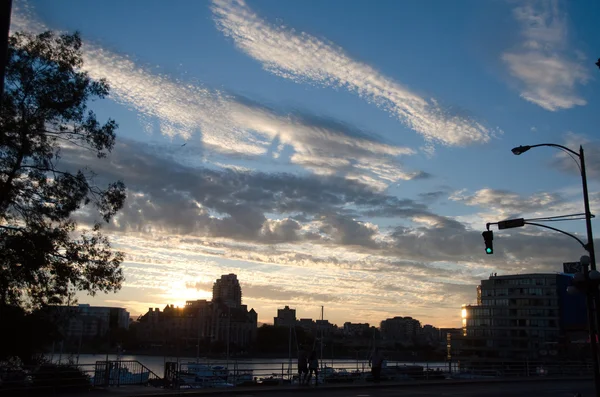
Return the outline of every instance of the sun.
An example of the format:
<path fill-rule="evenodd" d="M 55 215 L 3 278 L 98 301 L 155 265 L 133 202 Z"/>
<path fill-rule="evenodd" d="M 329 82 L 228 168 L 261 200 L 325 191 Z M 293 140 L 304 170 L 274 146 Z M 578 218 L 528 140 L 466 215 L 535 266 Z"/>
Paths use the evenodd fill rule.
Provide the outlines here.
<path fill-rule="evenodd" d="M 195 288 L 191 288 L 187 287 L 185 281 L 176 281 L 171 283 L 165 288 L 165 292 L 162 294 L 164 299 L 167 300 L 166 304 L 172 304 L 177 307 L 184 307 L 187 300 L 200 300 L 205 299 L 210 300 L 212 297 L 212 291 L 198 290 Z"/>

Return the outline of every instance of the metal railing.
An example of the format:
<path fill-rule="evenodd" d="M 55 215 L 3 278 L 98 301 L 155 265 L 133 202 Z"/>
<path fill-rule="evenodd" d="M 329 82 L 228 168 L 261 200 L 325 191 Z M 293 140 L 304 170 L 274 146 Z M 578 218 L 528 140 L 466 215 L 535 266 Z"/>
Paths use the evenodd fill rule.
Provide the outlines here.
<path fill-rule="evenodd" d="M 94 364 L 78 364 L 68 363 L 62 364 L 46 363 L 34 366 L 9 367 L 0 365 L 0 395 L 12 395 L 19 394 L 23 395 L 77 391 L 81 392 L 90 390 L 95 387 L 106 387 L 130 385 L 148 385 L 161 379 L 155 373 L 138 361 L 99 361 Z"/>
<path fill-rule="evenodd" d="M 145 385 L 152 381 L 160 379 L 161 378 L 143 364 L 138 361 L 127 361 L 120 360 L 116 361 L 97 361 L 94 368 L 94 374 L 92 380 L 92 384 L 97 387 L 106 387 L 126 385 Z"/>
<path fill-rule="evenodd" d="M 381 381 L 413 381 L 479 379 L 529 377 L 592 376 L 592 363 L 570 361 L 550 362 L 477 362 L 473 361 L 425 363 L 412 363 L 388 361 L 383 366 L 380 377 Z M 182 388 L 232 387 L 241 386 L 298 385 L 300 380 L 296 362 L 282 362 L 230 361 L 226 368 L 223 363 L 205 360 L 197 362 L 183 360 L 172 363 L 174 369 L 169 379 L 165 378 L 165 387 Z M 373 381 L 371 370 L 366 361 L 334 361 L 321 362 L 317 377 L 312 377 L 310 382 L 329 383 L 364 383 Z M 202 364 L 206 366 L 201 373 L 194 373 L 189 371 L 190 364 Z M 216 370 L 211 373 L 211 367 Z"/>
<path fill-rule="evenodd" d="M 164 379 L 160 377 L 148 367 L 138 361 L 98 361 L 94 364 L 46 364 L 33 367 L 12 368 L 0 367 L 0 395 L 42 395 L 71 391 L 83 392 L 98 387 L 116 387 L 130 385 L 151 385 L 174 389 L 251 386 L 298 385 L 300 379 L 295 361 L 270 361 L 238 360 L 234 361 L 180 360 L 165 363 Z M 560 377 L 591 376 L 593 372 L 591 363 L 579 361 L 532 361 L 512 362 L 470 360 L 457 362 L 414 363 L 386 361 L 381 372 L 381 381 L 396 382 L 462 380 L 527 377 Z M 331 360 L 322 360 L 317 378 L 312 377 L 310 382 L 329 383 L 366 383 L 374 381 L 367 361 Z"/>

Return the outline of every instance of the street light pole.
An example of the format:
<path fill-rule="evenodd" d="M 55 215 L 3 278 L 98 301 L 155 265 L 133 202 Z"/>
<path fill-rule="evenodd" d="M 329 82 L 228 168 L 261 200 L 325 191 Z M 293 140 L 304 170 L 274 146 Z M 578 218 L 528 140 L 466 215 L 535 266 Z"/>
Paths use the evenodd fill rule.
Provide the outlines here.
<path fill-rule="evenodd" d="M 519 155 L 535 147 L 547 146 L 557 148 L 565 152 L 570 155 L 575 155 L 580 159 L 579 163 L 571 156 L 578 166 L 581 173 L 587 237 L 587 243 L 583 246 L 589 254 L 589 263 L 582 264 L 587 279 L 588 264 L 596 274 L 596 261 L 592 227 L 591 220 L 593 216 L 590 211 L 589 199 L 585 161 L 583 146 L 581 144 L 578 153 L 564 146 L 550 143 L 533 145 L 521 146 L 512 149 L 513 154 Z M 588 315 L 590 342 L 593 363 L 595 388 L 597 397 L 600 397 L 600 372 L 599 353 L 597 349 L 597 338 L 600 327 L 598 323 L 600 320 L 600 292 L 596 286 L 586 294 L 586 298 L 588 307 Z"/>
<path fill-rule="evenodd" d="M 595 303 L 597 302 L 598 293 L 598 285 L 593 285 L 595 286 L 586 293 L 586 303 L 588 307 L 588 323 L 590 339 L 590 345 L 592 352 L 593 365 L 596 396 L 600 397 L 600 365 L 598 361 L 598 342 L 596 338 L 596 332 L 594 332 L 594 316 L 596 313 Z M 580 261 L 584 277 L 586 282 L 589 283 L 590 279 L 590 274 L 588 266 L 589 264 L 584 262 L 586 258 L 582 257 Z"/>
<path fill-rule="evenodd" d="M 564 146 L 550 143 L 545 143 L 543 144 L 529 145 L 516 147 L 512 149 L 512 154 L 519 155 L 533 148 L 544 146 L 554 147 L 560 149 L 570 155 L 574 155 L 578 157 L 580 161 L 578 162 L 573 158 L 580 170 L 582 181 L 583 196 L 584 200 L 585 216 L 587 236 L 588 241 L 584 248 L 589 252 L 590 260 L 590 264 L 591 270 L 596 270 L 596 262 L 594 244 L 591 220 L 592 216 L 590 210 L 586 171 L 584 150 L 581 144 L 578 153 Z"/>
<path fill-rule="evenodd" d="M 585 161 L 584 151 L 582 145 L 580 145 L 580 156 L 582 184 L 584 203 L 587 238 L 587 249 L 590 259 L 590 266 L 593 271 L 597 270 L 596 265 L 595 250 L 591 220 L 592 216 L 590 210 Z M 600 321 L 600 294 L 597 287 L 593 288 L 588 298 L 588 304 L 591 304 L 595 306 L 591 312 L 596 315 L 596 329 L 594 335 L 594 340 L 590 342 L 592 349 L 598 349 L 598 340 L 596 339 L 600 332 L 600 324 L 597 323 Z M 596 386 L 596 392 L 597 396 L 600 396 L 600 370 L 598 360 L 600 360 L 598 356 L 598 350 L 596 350 L 595 373 L 594 379 Z M 592 327 L 592 322 L 590 318 L 590 331 Z"/>
<path fill-rule="evenodd" d="M 590 264 L 591 270 L 596 270 L 596 262 L 592 226 L 591 221 L 592 215 L 591 217 L 586 173 L 584 151 L 582 146 L 580 146 L 580 154 L 579 152 L 580 161 L 584 203 L 585 213 L 585 217 L 587 233 L 587 250 L 589 254 L 590 258 Z"/>

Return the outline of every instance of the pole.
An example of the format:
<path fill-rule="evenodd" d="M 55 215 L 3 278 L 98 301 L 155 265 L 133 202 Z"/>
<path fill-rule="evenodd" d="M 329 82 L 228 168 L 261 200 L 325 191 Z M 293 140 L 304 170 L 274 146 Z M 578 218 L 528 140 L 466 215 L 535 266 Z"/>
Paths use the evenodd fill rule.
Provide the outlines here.
<path fill-rule="evenodd" d="M 595 324 L 594 320 L 595 316 L 594 295 L 595 297 L 594 291 L 586 291 L 586 300 L 588 312 L 588 322 L 592 360 L 594 375 L 594 380 L 596 392 L 596 396 L 600 397 L 600 370 L 598 360 L 598 355 L 596 335 L 594 328 Z M 586 281 L 589 281 L 589 273 L 588 264 L 582 262 L 582 269 Z"/>
<path fill-rule="evenodd" d="M 587 295 L 588 311 L 588 319 L 590 331 L 590 338 L 591 344 L 594 374 L 594 379 L 596 391 L 596 395 L 600 397 L 600 370 L 598 360 L 599 360 L 597 346 L 597 342 L 596 338 L 600 329 L 600 324 L 597 323 L 600 321 L 600 313 L 597 312 L 600 310 L 600 296 L 597 287 Z M 587 236 L 587 245 L 586 249 L 589 253 L 591 270 L 596 270 L 596 263 L 591 216 L 588 191 L 584 152 L 582 144 L 580 145 L 579 156 L 580 156 L 582 185 Z M 587 281 L 588 277 L 588 267 L 584 265 L 584 271 Z"/>
<path fill-rule="evenodd" d="M 322 319 L 321 326 L 321 344 L 320 348 L 321 368 L 321 373 L 323 373 L 323 339 L 324 329 L 323 331 L 324 323 L 323 324 L 324 316 L 324 306 L 322 306 L 321 315 L 321 321 Z"/>
<path fill-rule="evenodd" d="M 198 318 L 198 322 L 197 327 L 198 327 L 197 338 L 197 357 L 196 361 L 197 363 L 199 362 L 200 346 L 201 325 L 201 310 L 202 309 L 198 308 L 198 312 L 197 314 Z"/>
<path fill-rule="evenodd" d="M 228 317 L 227 336 L 227 350 L 226 354 L 227 358 L 226 362 L 227 362 L 226 366 L 227 368 L 229 363 L 230 347 L 230 339 L 231 319 L 231 309 L 228 305 Z"/>
<path fill-rule="evenodd" d="M 587 251 L 589 252 L 590 260 L 591 270 L 596 270 L 596 265 L 595 252 L 591 220 L 591 216 L 589 200 L 588 191 L 586 172 L 585 164 L 584 151 L 582 146 L 580 146 L 580 154 L 581 170 L 583 193 L 586 225 L 588 242 L 587 243 Z"/>

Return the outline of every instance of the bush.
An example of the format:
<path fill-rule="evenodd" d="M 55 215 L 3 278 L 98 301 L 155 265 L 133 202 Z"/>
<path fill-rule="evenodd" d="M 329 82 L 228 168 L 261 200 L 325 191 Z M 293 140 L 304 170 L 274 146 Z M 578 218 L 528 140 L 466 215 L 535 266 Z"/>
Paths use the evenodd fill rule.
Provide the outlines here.
<path fill-rule="evenodd" d="M 76 366 L 47 363 L 41 365 L 37 370 L 33 372 L 32 377 L 33 382 L 32 387 L 33 391 L 47 392 L 49 388 L 54 391 L 69 392 L 78 392 L 90 390 L 91 386 L 90 376 Z"/>

